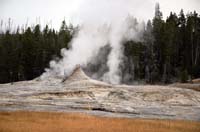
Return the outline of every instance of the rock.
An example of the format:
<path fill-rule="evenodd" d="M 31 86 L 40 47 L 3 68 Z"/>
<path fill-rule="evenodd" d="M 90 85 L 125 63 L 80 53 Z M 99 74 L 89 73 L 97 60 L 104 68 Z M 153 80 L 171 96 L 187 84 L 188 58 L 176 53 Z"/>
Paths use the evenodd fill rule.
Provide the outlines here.
<path fill-rule="evenodd" d="M 178 88 L 174 86 L 154 86 L 142 85 L 136 86 L 118 85 L 114 85 L 106 83 L 91 79 L 84 73 L 80 67 L 77 67 L 72 74 L 68 77 L 64 79 L 56 77 L 52 77 L 45 80 L 40 80 L 36 79 L 31 81 L 27 81 L 19 82 L 12 84 L 0 84 L 0 110 L 20 110 L 43 111 L 49 111 L 72 112 L 76 111 L 103 116 L 130 117 L 149 118 L 174 119 L 195 120 L 200 121 L 200 92 L 194 90 L 188 89 Z"/>

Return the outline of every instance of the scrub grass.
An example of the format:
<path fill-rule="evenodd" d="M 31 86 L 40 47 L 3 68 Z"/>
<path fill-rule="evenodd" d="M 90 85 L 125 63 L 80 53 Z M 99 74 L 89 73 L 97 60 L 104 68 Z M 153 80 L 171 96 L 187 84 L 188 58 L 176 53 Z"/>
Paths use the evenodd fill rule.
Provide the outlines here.
<path fill-rule="evenodd" d="M 200 132 L 200 122 L 184 121 L 162 120 L 139 119 L 119 118 L 113 118 L 93 116 L 84 114 L 74 113 L 67 113 L 45 112 L 35 112 L 20 111 L 16 112 L 0 112 L 0 132 Z"/>

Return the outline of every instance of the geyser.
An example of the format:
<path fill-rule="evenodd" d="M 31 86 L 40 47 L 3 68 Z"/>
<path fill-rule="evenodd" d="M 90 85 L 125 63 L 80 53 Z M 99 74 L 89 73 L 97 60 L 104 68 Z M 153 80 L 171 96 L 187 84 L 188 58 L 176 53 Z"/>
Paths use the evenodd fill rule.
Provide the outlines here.
<path fill-rule="evenodd" d="M 91 73 L 91 76 L 97 79 L 114 84 L 119 84 L 121 81 L 121 72 L 119 67 L 122 62 L 123 56 L 123 45 L 122 47 L 123 42 L 132 40 L 135 41 L 140 41 L 140 37 L 143 32 L 144 28 L 144 22 L 139 22 L 132 16 L 138 16 L 137 11 L 138 13 L 138 7 L 136 13 L 133 12 L 135 11 L 130 5 L 130 1 L 126 2 L 120 0 L 116 2 L 112 0 L 108 2 L 104 0 L 103 1 L 94 3 L 95 2 L 90 1 L 91 8 L 87 9 L 83 9 L 82 14 L 80 12 L 80 17 L 82 21 L 80 27 L 79 25 L 79 30 L 75 36 L 70 44 L 70 50 L 62 49 L 61 52 L 62 58 L 58 61 L 54 60 L 50 62 L 50 68 L 45 70 L 47 71 L 41 76 L 44 78 L 47 76 L 69 76 L 77 64 L 80 64 L 83 69 L 86 68 L 88 71 L 87 66 L 92 63 L 99 63 L 96 61 L 102 60 L 106 61 L 105 65 L 101 67 L 98 71 L 102 71 L 101 76 L 97 76 L 96 72 Z M 107 56 L 98 56 L 100 51 L 104 46 L 109 46 L 110 50 Z M 137 0 L 132 3 L 132 7 L 134 4 L 141 5 L 138 4 L 139 0 Z M 124 10 L 119 10 L 121 6 L 120 3 L 126 4 L 122 6 Z M 106 70 L 101 70 L 101 68 L 105 69 L 107 66 Z"/>

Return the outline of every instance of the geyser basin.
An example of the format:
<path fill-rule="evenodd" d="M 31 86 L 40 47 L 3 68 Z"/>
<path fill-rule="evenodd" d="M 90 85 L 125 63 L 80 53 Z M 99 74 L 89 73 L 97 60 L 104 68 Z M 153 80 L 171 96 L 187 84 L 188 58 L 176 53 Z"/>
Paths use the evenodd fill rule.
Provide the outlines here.
<path fill-rule="evenodd" d="M 76 111 L 105 116 L 124 117 L 158 118 L 167 119 L 172 119 L 195 120 L 200 121 L 200 92 L 192 90 L 173 87 L 163 86 L 145 86 L 143 85 L 139 86 L 113 85 L 91 79 L 87 76 L 84 73 L 80 67 L 77 67 L 71 75 L 67 78 L 63 80 L 63 78 L 49 78 L 46 80 L 41 80 L 37 79 L 30 81 L 19 82 L 12 84 L 0 84 L 0 110 L 3 111 L 23 110 L 40 111 L 55 111 L 74 112 Z"/>

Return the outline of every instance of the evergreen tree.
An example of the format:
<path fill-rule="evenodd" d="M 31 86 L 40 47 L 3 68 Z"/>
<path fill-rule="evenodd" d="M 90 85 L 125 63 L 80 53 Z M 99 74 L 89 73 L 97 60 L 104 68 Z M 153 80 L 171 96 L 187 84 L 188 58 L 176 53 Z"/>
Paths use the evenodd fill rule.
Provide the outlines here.
<path fill-rule="evenodd" d="M 156 69 L 158 69 L 158 73 L 154 73 L 158 75 L 159 75 L 158 79 L 162 77 L 164 70 L 165 72 L 165 66 L 163 65 L 164 63 L 163 57 L 164 43 L 164 39 L 163 41 L 164 35 L 164 21 L 162 19 L 162 12 L 160 11 L 160 7 L 158 3 L 157 3 L 155 7 L 155 15 L 153 21 L 153 29 L 154 43 L 153 48 L 155 56 L 155 60 L 158 65 L 157 65 Z"/>
<path fill-rule="evenodd" d="M 187 82 L 188 78 L 200 78 L 200 17 L 198 13 L 194 11 L 185 15 L 183 10 L 181 10 L 178 16 L 174 13 L 170 13 L 166 20 L 163 20 L 159 4 L 156 4 L 155 11 L 155 15 L 152 21 L 149 20 L 146 25 L 144 32 L 141 36 L 141 42 L 130 41 L 124 42 L 124 52 L 123 64 L 121 64 L 123 83 L 132 83 L 135 81 L 139 81 L 144 80 L 148 83 L 154 83 L 159 82 L 168 83 L 179 80 L 183 82 Z M 0 83 L 4 83 L 25 80 L 29 80 L 39 76 L 43 73 L 45 68 L 49 66 L 49 61 L 60 57 L 60 50 L 63 48 L 69 49 L 69 44 L 76 32 L 78 32 L 79 28 L 75 27 L 71 24 L 66 24 L 64 19 L 58 32 L 46 25 L 42 30 L 39 24 L 32 27 L 20 28 L 19 26 L 15 31 L 11 31 L 12 27 L 11 19 L 9 19 L 5 32 L 3 29 L 3 21 L 1 21 L 0 26 Z M 94 70 L 103 65 L 104 61 L 102 61 L 90 67 Z M 102 52 L 101 54 L 106 57 L 110 51 L 110 47 L 105 46 L 106 52 Z M 137 20 L 134 18 L 133 25 L 137 24 Z"/>

